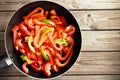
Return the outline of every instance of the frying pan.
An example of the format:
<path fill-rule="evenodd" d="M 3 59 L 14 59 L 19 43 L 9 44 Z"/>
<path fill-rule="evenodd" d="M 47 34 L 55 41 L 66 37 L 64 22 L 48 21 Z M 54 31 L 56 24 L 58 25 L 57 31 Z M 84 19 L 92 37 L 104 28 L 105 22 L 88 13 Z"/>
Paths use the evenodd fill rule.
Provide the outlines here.
<path fill-rule="evenodd" d="M 37 1 L 33 2 L 26 4 L 15 12 L 11 18 L 7 26 L 6 26 L 4 38 L 6 53 L 7 51 L 7 55 L 1 56 L 0 61 L 0 68 L 3 68 L 11 64 L 12 63 L 19 71 L 25 75 L 26 75 L 35 79 L 48 79 L 55 78 L 61 75 L 62 75 L 70 69 L 76 61 L 80 53 L 81 45 L 82 41 L 81 39 L 81 35 L 80 28 L 76 20 L 73 15 L 68 11 L 70 10 L 68 10 L 59 4 L 55 3 L 56 2 L 46 1 Z M 63 16 L 66 20 L 68 25 L 70 24 L 74 25 L 76 30 L 73 39 L 74 37 L 74 42 L 75 42 L 73 47 L 73 51 L 74 53 L 70 61 L 67 65 L 68 66 L 66 66 L 62 68 L 60 68 L 59 72 L 55 73 L 57 72 L 52 72 L 52 75 L 48 78 L 49 77 L 45 76 L 43 72 L 36 72 L 28 66 L 29 70 L 29 73 L 27 74 L 22 71 L 21 67 L 23 63 L 22 59 L 21 61 L 20 58 L 20 52 L 16 51 L 13 45 L 12 31 L 11 31 L 14 25 L 18 24 L 19 22 L 23 20 L 23 16 L 27 15 L 29 13 L 37 7 L 44 7 L 42 8 L 49 11 L 53 9 L 58 13 L 56 14 Z"/>

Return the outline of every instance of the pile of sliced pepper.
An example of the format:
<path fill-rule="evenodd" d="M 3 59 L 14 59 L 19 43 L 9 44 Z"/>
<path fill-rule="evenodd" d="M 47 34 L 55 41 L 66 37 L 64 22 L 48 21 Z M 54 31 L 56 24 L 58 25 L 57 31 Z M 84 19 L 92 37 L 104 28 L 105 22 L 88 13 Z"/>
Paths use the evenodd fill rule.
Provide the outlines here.
<path fill-rule="evenodd" d="M 75 31 L 75 27 L 72 25 L 67 26 L 67 24 L 65 18 L 62 16 L 57 15 L 56 11 L 55 10 L 47 11 L 40 7 L 36 8 L 31 12 L 27 15 L 23 17 L 24 19 L 24 20 L 17 24 L 12 28 L 13 36 L 13 40 L 14 46 L 16 50 L 21 52 L 21 56 L 20 57 L 23 62 L 22 68 L 25 73 L 29 73 L 29 69 L 27 67 L 28 65 L 32 67 L 34 70 L 38 72 L 43 71 L 46 76 L 50 77 L 52 73 L 51 74 L 51 70 L 57 72 L 59 72 L 59 69 L 62 67 L 66 66 L 70 60 L 72 56 L 73 52 L 72 48 L 73 48 L 74 43 L 73 36 Z M 50 18 L 48 18 L 48 15 L 50 15 Z"/>

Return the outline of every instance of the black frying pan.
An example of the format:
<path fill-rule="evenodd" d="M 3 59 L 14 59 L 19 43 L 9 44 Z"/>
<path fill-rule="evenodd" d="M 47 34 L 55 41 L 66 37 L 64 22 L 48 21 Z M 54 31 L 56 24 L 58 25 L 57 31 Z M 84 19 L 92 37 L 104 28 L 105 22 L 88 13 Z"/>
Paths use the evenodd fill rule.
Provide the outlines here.
<path fill-rule="evenodd" d="M 77 22 L 74 17 L 67 9 L 60 5 L 56 3 L 48 1 L 36 1 L 25 5 L 15 12 L 13 16 L 11 18 L 6 28 L 4 37 L 5 47 L 7 54 L 9 57 L 8 59 L 7 56 L 2 56 L 0 63 L 0 67 L 2 68 L 6 66 L 11 63 L 12 60 L 13 65 L 21 72 L 26 75 L 30 77 L 41 79 L 46 79 L 54 78 L 58 76 L 63 74 L 71 68 L 76 61 L 80 53 L 81 45 L 81 35 L 80 28 Z M 74 41 L 75 41 L 73 49 L 74 53 L 70 61 L 67 66 L 64 67 L 60 69 L 58 73 L 52 72 L 52 75 L 48 78 L 49 77 L 45 76 L 43 72 L 39 72 L 39 73 L 36 72 L 30 68 L 29 69 L 29 74 L 25 74 L 22 70 L 21 67 L 23 63 L 22 59 L 21 61 L 20 58 L 20 53 L 17 51 L 15 49 L 13 45 L 13 40 L 12 40 L 13 38 L 11 29 L 12 29 L 14 25 L 18 24 L 19 22 L 23 20 L 23 16 L 27 15 L 29 13 L 37 7 L 43 7 L 44 9 L 49 11 L 53 9 L 57 12 L 58 15 L 64 16 L 67 21 L 68 26 L 69 24 L 73 24 L 75 26 L 76 30 L 74 36 Z"/>

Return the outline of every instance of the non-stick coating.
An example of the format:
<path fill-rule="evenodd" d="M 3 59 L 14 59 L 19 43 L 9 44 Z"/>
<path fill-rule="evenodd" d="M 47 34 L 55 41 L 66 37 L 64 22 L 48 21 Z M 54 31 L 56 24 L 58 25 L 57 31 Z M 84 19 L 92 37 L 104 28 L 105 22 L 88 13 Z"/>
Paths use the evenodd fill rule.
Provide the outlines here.
<path fill-rule="evenodd" d="M 19 57 L 20 56 L 20 52 L 16 51 L 13 45 L 12 35 L 12 31 L 11 30 L 13 26 L 17 24 L 24 19 L 22 18 L 37 7 L 43 7 L 44 9 L 49 11 L 53 9 L 57 12 L 58 15 L 64 16 L 67 21 L 68 26 L 69 24 L 73 24 L 75 26 L 76 30 L 75 34 L 74 35 L 74 39 L 75 43 L 73 49 L 74 53 L 72 57 L 72 58 L 67 66 L 60 69 L 58 73 L 54 72 L 52 72 L 52 74 L 50 78 L 52 78 L 60 75 L 64 73 L 74 64 L 78 57 L 80 53 L 81 45 L 81 34 L 79 26 L 75 19 L 69 11 L 63 7 L 58 4 L 54 3 L 55 2 L 45 1 L 35 1 L 37 2 L 32 2 L 28 4 L 25 5 L 15 12 L 15 13 L 11 18 L 9 22 L 7 28 L 6 26 L 5 35 L 5 46 L 7 53 L 13 62 L 14 66 L 21 72 L 24 73 L 21 68 L 21 67 L 23 63 L 22 59 L 21 61 Z M 45 76 L 43 72 L 40 72 L 38 73 L 33 70 L 28 66 L 30 70 L 29 74 L 25 74 L 27 75 L 35 78 L 49 78 Z"/>

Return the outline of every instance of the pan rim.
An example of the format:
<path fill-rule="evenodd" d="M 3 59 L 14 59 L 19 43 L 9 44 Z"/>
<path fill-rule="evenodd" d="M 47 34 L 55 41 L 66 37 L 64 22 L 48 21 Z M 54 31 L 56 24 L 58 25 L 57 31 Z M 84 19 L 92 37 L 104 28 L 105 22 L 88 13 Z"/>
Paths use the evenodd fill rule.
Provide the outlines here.
<path fill-rule="evenodd" d="M 17 70 L 20 70 L 18 71 L 22 73 L 22 74 L 34 79 L 54 79 L 59 77 L 65 74 L 73 67 L 77 60 L 80 55 L 80 53 L 82 45 L 82 38 L 80 26 L 77 21 L 77 20 L 73 14 L 64 6 L 54 1 L 41 0 L 39 1 L 32 1 L 25 4 L 19 7 L 11 16 L 8 23 L 7 24 L 5 30 L 4 38 L 5 50 L 6 51 L 8 56 L 11 60 L 13 65 L 15 66 Z M 81 43 L 78 56 L 74 63 L 73 63 L 71 67 L 61 74 L 54 77 L 42 78 L 38 78 L 25 73 L 16 66 L 16 64 L 15 64 L 10 56 L 10 52 L 9 54 L 6 41 L 7 37 L 6 39 L 7 32 L 7 29 L 9 25 L 9 23 L 14 15 L 15 15 L 18 10 L 19 12 L 19 10 L 27 5 L 32 4 L 30 3 L 35 3 L 36 2 L 51 2 L 49 3 L 57 4 L 57 5 L 62 7 L 70 13 L 74 18 L 77 23 L 77 24 L 79 27 L 80 32 L 79 30 L 80 34 L 80 38 L 81 40 L 80 44 Z"/>

